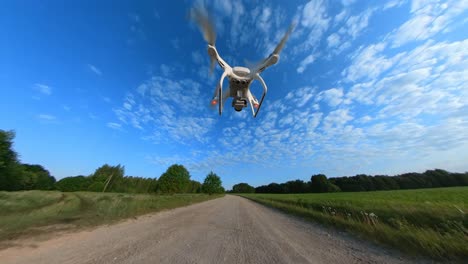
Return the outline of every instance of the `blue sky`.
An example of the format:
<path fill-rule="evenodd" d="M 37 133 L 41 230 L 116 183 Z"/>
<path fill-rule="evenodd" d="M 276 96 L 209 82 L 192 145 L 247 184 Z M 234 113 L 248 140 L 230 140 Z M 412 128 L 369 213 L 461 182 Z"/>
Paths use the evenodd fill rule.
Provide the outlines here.
<path fill-rule="evenodd" d="M 42 164 L 57 178 L 81 174 L 88 175 L 104 163 L 125 165 L 127 176 L 159 177 L 172 163 L 184 164 L 195 180 L 202 181 L 211 169 L 221 176 L 225 187 L 241 182 L 257 185 L 296 179 L 308 180 L 313 173 L 324 173 L 330 177 L 359 174 L 393 174 L 437 168 L 458 171 L 468 171 L 468 44 L 467 33 L 468 1 L 260 1 L 212 1 L 3 1 L 0 16 L 0 128 L 16 130 L 15 148 L 23 162 Z M 213 75 L 209 75 L 209 61 L 204 40 L 197 27 L 186 16 L 193 5 L 201 5 L 211 10 L 215 19 L 218 51 L 231 66 L 242 66 L 245 61 L 258 61 L 270 53 L 293 20 L 298 23 L 281 55 L 280 62 L 262 74 L 269 88 L 263 107 L 255 120 L 247 111 L 238 113 L 228 106 L 221 117 L 208 105 L 221 71 L 218 65 Z M 258 83 L 252 89 L 259 92 Z"/>

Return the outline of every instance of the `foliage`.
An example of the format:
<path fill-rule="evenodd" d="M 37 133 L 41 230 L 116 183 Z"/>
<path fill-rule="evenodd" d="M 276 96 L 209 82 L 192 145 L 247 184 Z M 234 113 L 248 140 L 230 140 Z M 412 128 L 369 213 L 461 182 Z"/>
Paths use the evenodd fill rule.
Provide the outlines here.
<path fill-rule="evenodd" d="M 461 186 L 468 186 L 468 173 L 452 173 L 439 169 L 428 170 L 423 173 L 407 173 L 395 176 L 384 176 L 380 175 L 376 176 L 370 176 L 362 174 L 351 177 L 338 177 L 329 179 L 330 182 L 338 186 L 343 191 L 363 191 L 386 190 L 407 189 L 430 188 Z"/>
<path fill-rule="evenodd" d="M 281 184 L 281 185 L 285 192 L 290 193 L 303 193 L 310 192 L 310 185 L 307 183 L 303 181 L 298 179 L 299 180 L 289 181 L 288 182 Z"/>
<path fill-rule="evenodd" d="M 222 183 L 220 177 L 211 171 L 206 177 L 202 185 L 202 191 L 211 195 L 213 194 L 224 193 L 225 191 L 223 187 L 222 188 Z"/>
<path fill-rule="evenodd" d="M 453 187 L 449 188 L 442 188 L 369 192 L 362 192 L 306 194 L 246 194 L 242 196 L 276 207 L 292 213 L 301 215 L 323 223 L 333 225 L 365 236 L 370 239 L 396 247 L 410 254 L 421 254 L 437 258 L 453 258 L 468 259 L 468 222 L 466 218 L 468 195 L 468 187 Z"/>
<path fill-rule="evenodd" d="M 184 193 L 188 191 L 190 187 L 190 175 L 186 168 L 182 165 L 174 164 L 167 169 L 165 173 L 162 174 L 158 181 L 158 190 L 162 193 L 170 194 L 179 193 Z"/>
<path fill-rule="evenodd" d="M 468 186 L 468 172 L 464 173 L 453 173 L 438 169 L 433 170 L 428 170 L 423 173 L 407 173 L 395 176 L 384 176 L 382 175 L 370 176 L 362 174 L 350 177 L 337 177 L 328 179 L 324 174 L 317 174 L 312 176 L 310 181 L 306 183 L 300 180 L 290 181 L 281 184 L 275 183 L 271 183 L 267 185 L 263 185 L 255 188 L 255 193 L 301 193 L 312 192 L 316 193 L 325 192 L 337 192 L 335 191 L 352 192 L 386 190 L 429 188 L 461 186 Z"/>
<path fill-rule="evenodd" d="M 120 181 L 124 176 L 125 167 L 120 165 L 115 166 L 111 166 L 107 164 L 105 164 L 100 167 L 91 175 L 91 179 L 93 183 L 92 185 L 91 191 L 109 191 L 113 189 L 115 185 L 115 183 Z M 102 184 L 102 188 L 99 190 L 99 188 Z"/>
<path fill-rule="evenodd" d="M 0 190 L 14 191 L 17 190 L 29 190 L 34 189 L 49 190 L 54 187 L 55 180 L 46 169 L 39 165 L 21 164 L 16 153 L 13 149 L 13 140 L 16 134 L 12 131 L 8 131 L 0 130 Z"/>
<path fill-rule="evenodd" d="M 13 149 L 13 140 L 15 136 L 14 131 L 10 131 L 0 130 L 0 190 L 20 190 L 20 182 L 17 177 L 19 161 L 18 160 L 17 154 Z"/>
<path fill-rule="evenodd" d="M 233 186 L 232 191 L 234 193 L 253 193 L 255 192 L 255 188 L 246 183 L 240 183 Z"/>
<path fill-rule="evenodd" d="M 23 171 L 23 181 L 28 181 L 28 186 L 23 188 L 25 190 L 34 190 L 32 189 L 41 190 L 50 190 L 54 188 L 55 181 L 56 181 L 54 177 L 50 175 L 49 171 L 44 168 L 40 165 L 20 164 Z"/>
<path fill-rule="evenodd" d="M 340 191 L 340 188 L 333 184 L 328 181 L 327 177 L 323 174 L 316 174 L 318 175 L 313 175 L 311 178 L 311 191 L 319 193 L 324 192 L 335 192 Z"/>
<path fill-rule="evenodd" d="M 154 178 L 147 178 L 131 176 L 124 176 L 126 177 L 119 178 L 119 180 L 115 182 L 111 191 L 113 192 L 132 193 L 153 193 L 157 191 L 158 181 Z"/>
<path fill-rule="evenodd" d="M 13 140 L 15 136 L 15 135 L 14 131 L 10 131 L 0 130 L 0 169 L 3 169 L 16 164 L 19 163 L 18 159 L 17 154 L 13 149 Z"/>
<path fill-rule="evenodd" d="M 65 192 L 73 192 L 77 191 L 88 190 L 88 189 L 92 182 L 90 177 L 86 177 L 81 175 L 79 176 L 71 177 L 67 177 L 57 181 L 55 185 L 56 189 Z"/>
<path fill-rule="evenodd" d="M 190 180 L 190 188 L 188 192 L 191 193 L 201 193 L 202 191 L 202 184 L 199 182 L 194 180 Z"/>

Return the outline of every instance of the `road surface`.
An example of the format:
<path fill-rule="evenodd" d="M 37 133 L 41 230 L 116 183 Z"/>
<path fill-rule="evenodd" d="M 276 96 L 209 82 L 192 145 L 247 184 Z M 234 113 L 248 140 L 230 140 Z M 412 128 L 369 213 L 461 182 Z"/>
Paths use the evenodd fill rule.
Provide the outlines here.
<path fill-rule="evenodd" d="M 46 241 L 32 242 L 0 251 L 0 260 L 1 264 L 18 263 L 146 263 L 317 263 L 407 263 L 411 261 L 394 252 L 380 248 L 342 233 L 288 215 L 240 197 L 228 195 L 225 197 L 185 207 L 144 216 L 116 224 L 73 233 L 62 234 Z"/>

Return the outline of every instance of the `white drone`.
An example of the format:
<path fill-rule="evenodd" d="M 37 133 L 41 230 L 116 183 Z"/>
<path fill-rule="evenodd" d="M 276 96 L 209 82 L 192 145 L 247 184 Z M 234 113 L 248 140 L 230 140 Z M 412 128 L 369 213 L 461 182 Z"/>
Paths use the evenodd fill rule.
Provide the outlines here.
<path fill-rule="evenodd" d="M 219 109 L 219 114 L 222 114 L 224 104 L 228 97 L 233 97 L 232 105 L 237 112 L 242 111 L 243 108 L 247 107 L 247 103 L 249 103 L 254 117 L 256 117 L 260 109 L 267 92 L 267 87 L 265 82 L 260 75 L 266 68 L 275 64 L 279 61 L 279 55 L 295 25 L 291 25 L 273 52 L 265 59 L 255 66 L 250 68 L 237 66 L 233 68 L 225 62 L 220 56 L 215 46 L 216 35 L 213 24 L 207 14 L 205 10 L 194 8 L 191 11 L 190 16 L 199 26 L 208 44 L 208 51 L 211 61 L 210 69 L 212 74 L 215 65 L 214 62 L 217 61 L 219 65 L 224 71 L 218 84 L 215 90 L 211 105 L 214 106 L 218 103 Z M 263 93 L 260 101 L 251 93 L 250 88 L 253 80 L 259 80 L 263 87 Z M 229 80 L 229 88 L 223 95 L 223 82 L 226 76 Z"/>

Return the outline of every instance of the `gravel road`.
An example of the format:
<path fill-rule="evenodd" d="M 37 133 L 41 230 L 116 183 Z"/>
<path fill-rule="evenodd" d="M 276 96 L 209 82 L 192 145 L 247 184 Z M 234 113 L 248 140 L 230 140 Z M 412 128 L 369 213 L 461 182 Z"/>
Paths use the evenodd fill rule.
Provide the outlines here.
<path fill-rule="evenodd" d="M 225 197 L 185 207 L 144 216 L 112 225 L 99 227 L 92 230 L 63 234 L 45 241 L 24 243 L 20 246 L 11 247 L 0 251 L 0 260 L 1 264 L 14 263 L 176 263 L 355 263 L 406 263 L 415 261 L 407 259 L 392 251 L 377 247 L 346 234 L 289 216 L 241 197 L 227 195 Z"/>

